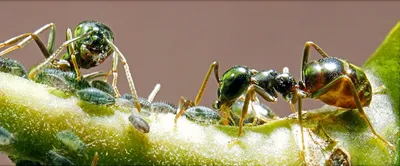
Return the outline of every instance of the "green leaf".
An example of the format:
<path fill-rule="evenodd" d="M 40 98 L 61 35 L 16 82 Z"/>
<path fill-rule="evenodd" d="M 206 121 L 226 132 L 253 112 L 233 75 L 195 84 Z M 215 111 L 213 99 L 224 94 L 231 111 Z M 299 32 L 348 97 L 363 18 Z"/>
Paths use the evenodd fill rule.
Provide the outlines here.
<path fill-rule="evenodd" d="M 32 161 L 50 165 L 49 151 L 56 152 L 76 164 L 90 164 L 95 153 L 99 154 L 99 164 L 105 165 L 144 164 L 198 165 L 202 164 L 213 165 L 297 165 L 302 164 L 301 155 L 301 145 L 298 122 L 295 114 L 279 119 L 273 120 L 263 125 L 248 127 L 244 127 L 244 133 L 236 142 L 238 128 L 234 126 L 206 125 L 193 122 L 181 117 L 175 126 L 173 114 L 153 113 L 149 116 L 141 115 L 150 125 L 150 132 L 146 134 L 138 132 L 128 120 L 132 107 L 117 100 L 116 104 L 112 106 L 99 106 L 85 103 L 70 95 L 63 95 L 61 91 L 18 77 L 5 73 L 0 73 L 0 121 L 0 125 L 14 136 L 7 136 L 7 132 L 0 132 L 0 138 L 11 138 L 15 140 L 9 145 L 0 139 L 0 150 L 10 156 L 14 162 L 23 162 Z M 329 106 L 325 106 L 319 109 L 304 112 L 305 141 L 306 149 L 305 153 L 307 165 L 323 165 L 332 154 L 346 158 L 354 165 L 393 165 L 398 158 L 398 150 L 392 150 L 380 140 L 374 137 L 364 120 L 360 116 L 357 110 L 347 110 Z M 373 88 L 386 85 L 388 94 L 374 94 L 370 107 L 365 107 L 365 111 L 376 131 L 388 141 L 399 146 L 399 70 L 400 24 L 396 25 L 382 45 L 366 63 L 364 67 Z"/>
<path fill-rule="evenodd" d="M 399 122 L 400 114 L 400 22 L 398 22 L 394 28 L 389 32 L 389 35 L 385 39 L 381 45 L 369 59 L 365 63 L 363 66 L 366 70 L 370 70 L 381 79 L 382 83 L 387 87 L 388 91 L 397 119 L 397 126 L 400 126 L 400 120 Z M 400 133 L 394 133 L 397 137 L 397 149 L 400 149 Z M 400 154 L 397 154 L 397 165 L 400 165 Z"/>

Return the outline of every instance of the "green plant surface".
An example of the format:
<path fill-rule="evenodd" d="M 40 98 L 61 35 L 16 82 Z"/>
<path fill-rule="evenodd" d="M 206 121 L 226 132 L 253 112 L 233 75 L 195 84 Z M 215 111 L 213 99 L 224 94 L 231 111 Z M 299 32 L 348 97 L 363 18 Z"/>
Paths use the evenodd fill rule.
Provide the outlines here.
<path fill-rule="evenodd" d="M 89 166 L 96 151 L 99 155 L 99 165 L 115 165 L 134 164 L 159 165 L 164 164 L 179 165 L 198 165 L 202 164 L 213 165 L 221 164 L 228 165 L 299 165 L 303 163 L 300 156 L 301 152 L 300 130 L 295 114 L 257 126 L 245 126 L 243 135 L 237 140 L 238 127 L 228 126 L 198 124 L 181 117 L 175 126 L 174 121 L 174 115 L 166 113 L 153 113 L 149 116 L 141 115 L 150 124 L 150 132 L 146 134 L 138 132 L 128 120 L 133 106 L 118 100 L 114 106 L 98 106 L 79 101 L 76 97 L 68 95 L 60 95 L 61 91 L 32 81 L 5 73 L 0 73 L 0 121 L 0 125 L 14 135 L 16 141 L 10 145 L 0 145 L 0 150 L 10 156 L 14 161 L 25 160 L 35 161 L 44 164 L 50 164 L 46 154 L 49 150 L 55 151 L 76 164 Z M 349 160 L 353 165 L 393 165 L 398 159 L 398 150 L 393 150 L 387 146 L 373 135 L 360 115 L 357 110 L 345 110 L 330 106 L 325 106 L 319 109 L 304 112 L 303 119 L 305 130 L 305 162 L 310 165 L 323 165 L 330 156 L 335 148 L 340 148 L 347 152 Z M 388 94 L 374 94 L 370 107 L 365 107 L 365 111 L 376 131 L 388 141 L 398 146 L 399 142 L 399 116 L 398 111 L 399 101 L 398 97 L 399 91 L 398 79 L 399 67 L 387 67 L 387 64 L 398 65 L 400 34 L 400 23 L 398 23 L 383 43 L 365 65 L 366 73 L 373 89 L 386 84 Z M 60 131 L 72 131 L 88 147 L 81 151 L 73 150 L 82 148 L 66 147 L 56 136 Z"/>

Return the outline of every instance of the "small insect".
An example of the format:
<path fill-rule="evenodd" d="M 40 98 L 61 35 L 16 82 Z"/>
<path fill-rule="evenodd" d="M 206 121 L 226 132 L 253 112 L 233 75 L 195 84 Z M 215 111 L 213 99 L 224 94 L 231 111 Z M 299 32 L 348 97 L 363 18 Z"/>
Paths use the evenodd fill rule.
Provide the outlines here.
<path fill-rule="evenodd" d="M 84 88 L 86 89 L 78 90 L 76 93 L 76 94 L 80 100 L 94 104 L 99 105 L 111 105 L 115 103 L 115 97 L 111 95 L 110 94 L 96 88 Z"/>
<path fill-rule="evenodd" d="M 326 161 L 326 165 L 329 166 L 350 166 L 351 164 L 351 159 L 349 154 L 341 148 L 335 148 L 332 153 Z"/>
<path fill-rule="evenodd" d="M 64 166 L 71 166 L 75 164 L 70 161 L 70 160 L 63 156 L 52 150 L 51 150 L 46 153 L 46 156 L 49 161 L 51 165 Z"/>
<path fill-rule="evenodd" d="M 195 105 L 195 103 L 190 100 L 187 100 L 183 97 L 181 97 L 179 102 L 178 109 L 175 109 L 177 113 L 175 117 L 174 122 L 176 124 L 179 117 L 183 115 L 184 115 L 190 120 L 197 122 L 209 124 L 216 124 L 220 122 L 221 118 L 219 114 L 213 110 L 207 107 Z"/>
<path fill-rule="evenodd" d="M 150 127 L 148 123 L 143 119 L 139 116 L 134 114 L 131 114 L 128 118 L 128 119 L 137 130 L 143 133 L 148 133 L 150 131 Z"/>
<path fill-rule="evenodd" d="M 76 78 L 76 74 L 74 72 L 68 71 L 62 71 L 58 69 L 46 68 L 42 70 L 36 75 L 35 76 L 34 80 L 35 82 L 51 86 L 51 87 L 55 87 L 62 90 L 66 91 L 75 92 L 82 89 L 89 88 L 91 87 L 90 82 L 86 79 L 81 79 L 77 80 Z"/>
<path fill-rule="evenodd" d="M 161 85 L 160 84 L 156 84 L 152 91 L 149 95 L 147 99 L 146 99 L 139 97 L 139 103 L 142 105 L 140 106 L 146 109 L 150 109 L 152 103 L 155 97 L 158 93 L 161 87 Z M 133 97 L 131 94 L 125 94 L 120 97 L 131 101 L 132 101 Z"/>
<path fill-rule="evenodd" d="M 34 79 L 37 74 L 44 68 L 48 68 L 49 67 L 67 71 L 73 71 L 76 75 L 77 80 L 81 79 L 81 75 L 80 68 L 88 69 L 96 66 L 102 63 L 112 54 L 113 56 L 112 70 L 107 75 L 113 75 L 113 79 L 112 86 L 116 97 L 120 97 L 120 96 L 117 86 L 117 79 L 118 75 L 117 71 L 118 59 L 122 61 L 136 108 L 140 112 L 141 110 L 133 80 L 125 57 L 113 43 L 114 39 L 114 35 L 110 28 L 104 24 L 96 21 L 83 21 L 77 25 L 74 31 L 74 35 L 73 36 L 72 31 L 69 27 L 66 32 L 67 41 L 62 44 L 56 51 L 53 51 L 55 38 L 55 23 L 50 23 L 45 25 L 32 33 L 25 33 L 10 39 L 0 44 L 0 48 L 10 46 L 10 47 L 0 52 L 0 57 L 13 51 L 22 48 L 34 39 L 43 54 L 47 60 L 32 68 L 28 75 L 28 79 Z M 43 43 L 38 36 L 41 33 L 50 28 L 50 36 L 49 34 L 47 48 Z M 67 53 L 63 55 L 61 59 L 56 59 L 64 48 L 67 48 Z M 14 43 L 18 43 L 12 47 Z"/>
<path fill-rule="evenodd" d="M 326 104 L 343 108 L 358 109 L 360 115 L 365 121 L 375 136 L 393 149 L 396 149 L 393 145 L 378 134 L 373 127 L 364 111 L 363 107 L 369 106 L 372 98 L 372 90 L 371 85 L 364 71 L 358 67 L 339 58 L 329 56 L 317 45 L 310 41 L 305 44 L 301 69 L 301 79 L 297 85 L 289 84 L 289 86 L 284 87 L 290 92 L 285 99 L 293 106 L 298 101 L 298 118 L 301 131 L 302 148 L 303 152 L 305 151 L 302 121 L 302 98 L 312 98 L 320 100 Z M 323 58 L 309 63 L 308 64 L 309 50 L 312 45 Z"/>
<path fill-rule="evenodd" d="M 218 68 L 218 64 L 215 60 L 210 66 L 205 78 L 193 104 L 198 105 L 212 71 L 214 71 L 214 75 L 218 83 L 217 100 L 213 104 L 213 108 L 221 110 L 222 116 L 222 125 L 229 125 L 229 118 L 233 124 L 231 116 L 230 118 L 230 110 L 233 104 L 245 96 L 240 118 L 239 123 L 239 132 L 238 136 L 240 137 L 244 121 L 248 111 L 250 99 L 253 103 L 256 99 L 256 93 L 262 97 L 265 100 L 269 102 L 273 102 L 277 101 L 277 91 L 284 97 L 288 95 L 290 89 L 285 89 L 292 84 L 296 84 L 290 74 L 286 73 L 281 74 L 274 70 L 270 70 L 258 71 L 254 69 L 251 69 L 245 66 L 241 65 L 234 66 L 226 71 L 219 79 Z"/>
<path fill-rule="evenodd" d="M 177 110 L 177 107 L 175 105 L 168 102 L 160 101 L 155 102 L 151 103 L 150 107 L 150 111 L 152 112 L 163 113 L 169 113 L 176 114 Z"/>
<path fill-rule="evenodd" d="M 8 58 L 4 58 L 0 57 L 0 72 L 8 73 L 14 75 L 24 78 L 27 78 L 27 72 L 23 65 L 18 62 L 15 60 Z"/>
<path fill-rule="evenodd" d="M 82 141 L 81 141 L 79 137 L 75 135 L 75 133 L 70 130 L 64 130 L 62 131 L 61 131 L 56 134 L 56 138 L 64 145 L 71 150 L 75 152 L 77 152 L 81 154 L 84 154 L 86 149 L 87 149 L 87 145 Z"/>
<path fill-rule="evenodd" d="M 9 145 L 13 144 L 16 140 L 13 135 L 13 133 L 12 135 L 9 131 L 2 127 L 0 127 L 0 145 L 3 146 Z"/>

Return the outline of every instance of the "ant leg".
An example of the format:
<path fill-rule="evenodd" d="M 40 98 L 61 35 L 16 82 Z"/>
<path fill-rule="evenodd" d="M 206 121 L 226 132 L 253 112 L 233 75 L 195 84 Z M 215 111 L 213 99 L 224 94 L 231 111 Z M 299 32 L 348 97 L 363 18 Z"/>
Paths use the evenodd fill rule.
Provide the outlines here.
<path fill-rule="evenodd" d="M 0 52 L 0 56 L 4 55 L 18 49 L 22 48 L 33 39 L 37 44 L 45 58 L 48 58 L 53 53 L 55 36 L 55 24 L 51 23 L 49 23 L 40 28 L 33 33 L 26 33 L 12 38 L 2 43 L 0 43 L 0 48 L 7 46 L 9 46 L 21 40 L 18 44 L 8 48 Z M 50 28 L 50 31 L 48 41 L 48 46 L 46 47 L 43 43 L 38 36 L 41 33 L 45 30 Z"/>
<path fill-rule="evenodd" d="M 92 166 L 96 166 L 98 162 L 99 158 L 98 152 L 95 152 L 95 153 L 92 160 L 91 165 Z"/>
<path fill-rule="evenodd" d="M 254 97 L 255 92 L 261 96 L 261 97 L 267 101 L 272 102 L 276 102 L 277 100 L 276 98 L 264 91 L 264 89 L 257 85 L 253 84 L 251 84 L 246 93 L 246 95 L 244 103 L 242 109 L 242 113 L 241 117 L 239 121 L 239 134 L 238 136 L 239 138 L 242 132 L 242 128 L 244 119 L 247 114 L 249 102 L 253 95 Z"/>
<path fill-rule="evenodd" d="M 33 80 L 36 74 L 45 66 L 51 62 L 59 55 L 61 51 L 71 43 L 81 39 L 88 36 L 92 34 L 92 32 L 90 32 L 72 39 L 64 42 L 56 51 L 43 62 L 36 66 L 32 68 L 28 75 L 28 78 Z"/>
<path fill-rule="evenodd" d="M 179 102 L 178 107 L 177 113 L 175 117 L 174 122 L 176 124 L 179 117 L 185 112 L 187 108 L 194 106 L 193 104 L 194 103 L 189 100 L 187 100 L 183 97 L 181 97 Z"/>
<path fill-rule="evenodd" d="M 91 80 L 93 80 L 99 77 L 104 77 L 108 74 L 105 72 L 95 72 L 91 73 L 88 74 L 84 75 L 83 74 L 83 78 L 90 81 Z"/>
<path fill-rule="evenodd" d="M 307 63 L 308 63 L 309 53 L 310 53 L 309 50 L 311 46 L 314 47 L 314 48 L 321 56 L 325 58 L 325 57 L 329 57 L 328 56 L 326 52 L 322 50 L 322 48 L 318 46 L 318 45 L 311 41 L 307 41 L 305 44 L 303 52 L 303 57 L 301 68 L 301 79 L 304 80 L 304 68 Z"/>
<path fill-rule="evenodd" d="M 149 94 L 148 99 L 148 100 L 151 104 L 152 102 L 159 91 L 160 89 L 160 84 L 156 84 L 156 85 L 151 93 Z"/>
<path fill-rule="evenodd" d="M 112 42 L 105 38 L 105 39 L 110 46 L 118 56 L 120 58 L 125 70 L 126 75 L 128 82 L 133 98 L 133 100 L 135 103 L 136 108 L 139 113 L 141 112 L 141 108 L 140 103 L 138 99 L 138 97 L 134 84 L 133 80 L 129 67 L 125 58 L 121 52 L 119 50 Z M 118 59 L 116 58 L 115 58 L 116 60 Z M 116 83 L 116 78 L 115 81 Z M 114 66 L 113 67 L 114 69 Z M 116 66 L 115 67 L 116 69 Z M 116 85 L 115 86 L 116 88 Z"/>
<path fill-rule="evenodd" d="M 210 67 L 207 73 L 205 78 L 204 78 L 203 82 L 195 99 L 195 100 L 194 104 L 197 105 L 199 104 L 202 96 L 204 92 L 205 88 L 207 84 L 212 71 L 214 70 L 214 74 L 216 79 L 218 83 L 220 83 L 218 71 L 218 66 L 219 66 L 217 61 L 214 61 L 210 66 Z"/>
<path fill-rule="evenodd" d="M 81 78 L 81 74 L 76 58 L 75 48 L 75 44 L 74 43 L 70 43 L 72 44 L 67 45 L 67 49 L 68 53 L 71 57 L 71 59 L 76 75 L 76 79 L 79 81 Z M 66 37 L 67 41 L 73 38 L 72 33 L 70 28 L 67 28 L 66 35 Z"/>
<path fill-rule="evenodd" d="M 387 145 L 393 149 L 396 149 L 396 147 L 391 144 L 391 143 L 387 141 L 376 132 L 369 120 L 363 108 L 360 100 L 353 82 L 352 81 L 348 76 L 344 75 L 342 75 L 331 82 L 327 85 L 325 86 L 321 89 L 312 94 L 312 98 L 317 98 L 321 95 L 327 92 L 330 88 L 332 86 L 341 81 L 344 79 L 350 83 L 351 83 L 351 90 L 350 90 L 353 96 L 357 106 L 359 112 L 361 116 L 365 121 L 369 127 L 372 133 Z"/>
<path fill-rule="evenodd" d="M 303 124 L 302 119 L 303 121 L 302 116 L 302 100 L 300 97 L 298 100 L 298 119 L 300 128 L 301 138 L 302 149 L 300 155 L 302 160 L 305 161 L 305 148 L 304 141 Z"/>

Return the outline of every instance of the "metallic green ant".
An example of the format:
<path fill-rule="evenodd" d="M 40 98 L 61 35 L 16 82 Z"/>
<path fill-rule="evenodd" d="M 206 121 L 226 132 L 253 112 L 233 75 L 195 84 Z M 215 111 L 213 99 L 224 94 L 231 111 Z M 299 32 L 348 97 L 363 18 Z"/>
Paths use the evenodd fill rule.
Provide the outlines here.
<path fill-rule="evenodd" d="M 36 42 L 42 53 L 45 56 L 46 60 L 33 68 L 28 75 L 28 79 L 34 79 L 37 74 L 44 68 L 51 66 L 53 68 L 75 72 L 77 80 L 81 79 L 80 67 L 87 69 L 94 67 L 104 62 L 104 61 L 109 55 L 113 54 L 113 59 L 112 70 L 107 74 L 109 75 L 113 74 L 113 80 L 112 85 L 116 97 L 120 97 L 120 94 L 117 88 L 117 79 L 118 75 L 117 72 L 118 58 L 120 58 L 124 67 L 125 71 L 133 98 L 136 108 L 140 112 L 141 110 L 133 80 L 125 57 L 113 43 L 114 39 L 113 33 L 109 27 L 102 23 L 95 21 L 83 21 L 77 25 L 74 31 L 74 37 L 70 28 L 67 29 L 66 34 L 67 41 L 62 44 L 57 50 L 53 52 L 55 36 L 55 23 L 50 23 L 45 25 L 32 33 L 25 33 L 10 39 L 0 44 L 0 47 L 12 46 L 0 52 L 0 57 L 10 52 L 24 47 L 28 43 L 33 40 Z M 38 35 L 49 28 L 50 30 L 47 47 L 43 44 Z M 67 53 L 63 55 L 61 59 L 56 59 L 56 58 L 64 48 L 67 48 Z M 16 45 L 10 46 L 16 43 Z"/>

